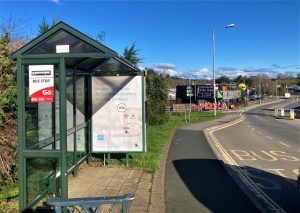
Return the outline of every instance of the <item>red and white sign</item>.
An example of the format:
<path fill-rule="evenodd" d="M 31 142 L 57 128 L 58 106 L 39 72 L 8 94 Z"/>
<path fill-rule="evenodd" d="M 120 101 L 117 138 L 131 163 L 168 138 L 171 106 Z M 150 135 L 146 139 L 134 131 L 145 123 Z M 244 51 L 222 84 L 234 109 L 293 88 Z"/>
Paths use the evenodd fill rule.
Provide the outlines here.
<path fill-rule="evenodd" d="M 30 102 L 54 102 L 54 92 L 55 94 L 54 85 L 54 65 L 29 65 L 29 92 Z"/>

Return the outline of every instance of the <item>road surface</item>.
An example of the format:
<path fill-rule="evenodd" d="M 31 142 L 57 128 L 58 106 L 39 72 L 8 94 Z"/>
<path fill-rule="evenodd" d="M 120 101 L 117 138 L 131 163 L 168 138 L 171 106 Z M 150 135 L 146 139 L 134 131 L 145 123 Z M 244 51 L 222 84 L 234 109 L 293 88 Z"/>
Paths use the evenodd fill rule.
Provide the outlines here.
<path fill-rule="evenodd" d="M 300 212 L 300 198 L 297 183 L 297 177 L 299 172 L 300 134 L 300 129 L 299 120 L 276 119 L 272 116 L 275 108 L 283 108 L 288 109 L 300 106 L 300 101 L 286 100 L 279 103 L 266 105 L 244 112 L 240 120 L 234 124 L 208 130 L 208 134 L 211 139 L 210 145 L 218 155 L 224 162 L 230 174 L 234 178 L 241 188 L 251 199 L 261 211 L 268 212 Z"/>
<path fill-rule="evenodd" d="M 243 192 L 226 171 L 221 162 L 212 150 L 207 141 L 202 130 L 210 126 L 227 123 L 231 119 L 236 119 L 240 115 L 231 115 L 218 120 L 208 122 L 189 125 L 177 130 L 173 136 L 169 151 L 166 164 L 166 182 L 167 212 L 174 213 L 182 213 L 186 212 L 193 213 L 203 213 L 209 212 L 222 213 L 226 212 L 235 213 L 254 213 L 258 212 L 257 208 Z"/>

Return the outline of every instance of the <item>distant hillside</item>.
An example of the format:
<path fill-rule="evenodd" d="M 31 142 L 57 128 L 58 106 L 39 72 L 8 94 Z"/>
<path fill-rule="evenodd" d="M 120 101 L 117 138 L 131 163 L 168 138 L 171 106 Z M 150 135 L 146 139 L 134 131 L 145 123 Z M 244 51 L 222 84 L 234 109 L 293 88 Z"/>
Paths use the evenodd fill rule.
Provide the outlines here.
<path fill-rule="evenodd" d="M 199 79 L 191 79 L 189 83 L 189 80 L 187 79 L 186 79 L 175 77 L 166 77 L 166 80 L 169 88 L 176 88 L 176 86 L 183 85 L 188 85 L 190 83 L 191 85 L 198 84 L 208 84 L 213 82 L 211 80 Z"/>
<path fill-rule="evenodd" d="M 166 77 L 166 80 L 169 88 L 176 88 L 176 86 L 183 85 L 188 85 L 190 80 L 181 78 L 175 77 Z M 277 81 L 277 85 L 285 85 L 288 87 L 294 86 L 296 85 L 300 86 L 300 79 L 298 78 L 293 78 L 291 79 L 278 79 Z M 204 84 L 208 84 L 212 83 L 212 80 L 200 79 L 191 79 L 190 82 L 191 85 L 197 84 L 195 85 Z M 254 84 L 258 82 L 249 82 L 251 86 L 256 85 Z M 271 80 L 275 83 L 275 79 L 269 79 Z M 236 81 L 232 80 L 231 79 L 232 83 Z"/>
<path fill-rule="evenodd" d="M 300 86 L 300 80 L 299 78 L 296 78 L 292 79 L 281 79 L 277 80 L 277 85 L 287 85 L 288 87 L 296 85 Z"/>

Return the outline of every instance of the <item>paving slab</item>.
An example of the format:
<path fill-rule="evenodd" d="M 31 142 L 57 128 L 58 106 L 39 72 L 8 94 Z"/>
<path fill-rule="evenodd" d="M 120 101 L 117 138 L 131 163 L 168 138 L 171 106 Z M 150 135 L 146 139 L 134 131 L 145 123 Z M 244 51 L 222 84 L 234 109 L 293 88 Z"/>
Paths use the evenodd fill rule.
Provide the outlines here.
<path fill-rule="evenodd" d="M 91 167 L 87 166 L 79 171 L 77 176 L 74 178 L 70 178 L 69 183 L 69 198 L 84 197 L 114 196 L 129 194 L 134 194 L 137 198 L 129 205 L 129 213 L 142 212 L 149 212 L 149 208 L 151 196 L 151 191 L 153 179 L 153 175 L 149 173 L 138 170 L 130 169 L 122 167 L 118 168 L 113 167 Z M 101 213 L 111 213 L 120 212 L 121 206 L 119 204 L 112 207 L 111 205 L 106 205 L 101 208 Z"/>

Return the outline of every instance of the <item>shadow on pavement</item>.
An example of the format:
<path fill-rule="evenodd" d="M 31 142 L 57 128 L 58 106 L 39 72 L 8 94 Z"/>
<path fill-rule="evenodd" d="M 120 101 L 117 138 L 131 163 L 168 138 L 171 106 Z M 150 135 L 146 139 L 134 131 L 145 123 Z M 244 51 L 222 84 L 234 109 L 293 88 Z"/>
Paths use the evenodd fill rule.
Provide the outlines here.
<path fill-rule="evenodd" d="M 184 159 L 180 160 L 174 160 L 173 164 L 177 172 L 189 191 L 200 203 L 213 212 L 242 212 L 259 212 L 249 199 L 241 190 L 236 183 L 236 182 L 232 181 L 231 177 L 226 171 L 224 174 L 224 168 L 219 160 L 193 159 Z M 288 212 L 300 212 L 300 207 L 299 203 L 300 199 L 296 181 L 289 179 L 250 167 L 240 167 L 253 181 L 258 186 L 273 200 L 283 209 Z M 241 182 L 239 178 L 238 177 L 238 182 Z"/>

